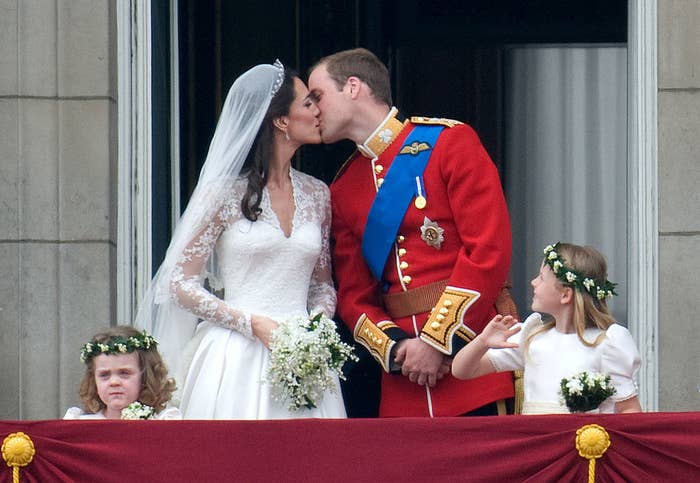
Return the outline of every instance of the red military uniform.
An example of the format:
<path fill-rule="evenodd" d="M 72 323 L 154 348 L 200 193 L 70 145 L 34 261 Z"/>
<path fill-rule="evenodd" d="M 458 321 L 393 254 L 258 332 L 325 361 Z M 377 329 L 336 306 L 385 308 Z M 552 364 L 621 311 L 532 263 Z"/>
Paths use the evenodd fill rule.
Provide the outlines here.
<path fill-rule="evenodd" d="M 494 303 L 506 279 L 510 264 L 511 240 L 509 218 L 497 171 L 474 131 L 468 126 L 455 121 L 415 118 L 402 124 L 393 108 L 388 117 L 348 161 L 331 186 L 333 215 L 334 263 L 338 285 L 338 314 L 354 333 L 355 339 L 366 347 L 383 367 L 380 416 L 453 416 L 463 414 L 491 402 L 513 396 L 512 373 L 496 373 L 472 380 L 460 381 L 447 374 L 434 388 L 417 385 L 401 374 L 391 374 L 391 350 L 395 343 L 407 337 L 418 337 L 447 355 L 453 355 L 479 332 L 495 314 Z M 401 223 L 397 237 L 386 264 L 381 282 L 374 278 L 362 256 L 362 239 L 369 210 L 395 157 L 404 146 L 403 142 L 416 124 L 441 124 L 445 127 L 436 141 L 423 175 L 422 191 L 426 201 L 425 206 L 419 200 L 410 204 Z"/>

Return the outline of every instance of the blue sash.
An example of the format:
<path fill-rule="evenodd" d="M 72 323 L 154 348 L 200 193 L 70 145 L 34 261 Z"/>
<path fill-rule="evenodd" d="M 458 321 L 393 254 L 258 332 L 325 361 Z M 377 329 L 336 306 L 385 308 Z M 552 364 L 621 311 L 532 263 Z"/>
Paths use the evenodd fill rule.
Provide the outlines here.
<path fill-rule="evenodd" d="M 381 279 L 388 256 L 411 200 L 416 194 L 416 178 L 422 183 L 422 176 L 435 143 L 444 126 L 438 125 L 421 125 L 414 128 L 407 138 L 391 165 L 369 211 L 362 242 L 362 253 L 370 269 L 377 280 Z"/>

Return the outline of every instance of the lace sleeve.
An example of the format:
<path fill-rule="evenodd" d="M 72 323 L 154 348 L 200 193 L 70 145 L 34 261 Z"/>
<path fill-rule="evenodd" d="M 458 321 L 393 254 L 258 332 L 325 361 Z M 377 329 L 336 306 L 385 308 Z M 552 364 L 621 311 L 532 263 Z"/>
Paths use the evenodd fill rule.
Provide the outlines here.
<path fill-rule="evenodd" d="M 319 198 L 317 206 L 321 213 L 320 219 L 321 223 L 322 240 L 321 251 L 313 272 L 310 283 L 308 298 L 309 315 L 315 315 L 319 313 L 323 313 L 330 318 L 334 316 L 336 305 L 336 292 L 332 280 L 330 250 L 329 242 L 330 236 L 331 216 L 330 193 L 326 185 L 322 185 L 316 190 Z"/>
<path fill-rule="evenodd" d="M 221 233 L 225 227 L 224 210 L 221 210 L 187 245 L 175 266 L 170 285 L 170 294 L 175 304 L 203 319 L 224 327 L 235 330 L 247 337 L 253 339 L 250 314 L 233 309 L 224 301 L 212 294 L 204 288 L 202 273 L 206 262 L 210 256 Z"/>

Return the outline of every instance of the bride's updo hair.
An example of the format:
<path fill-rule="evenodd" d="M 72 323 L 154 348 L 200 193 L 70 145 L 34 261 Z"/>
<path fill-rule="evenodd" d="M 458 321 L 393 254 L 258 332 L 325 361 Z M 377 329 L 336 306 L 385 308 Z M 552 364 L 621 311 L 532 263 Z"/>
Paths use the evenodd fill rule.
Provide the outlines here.
<path fill-rule="evenodd" d="M 256 221 L 261 212 L 260 205 L 262 198 L 262 191 L 267 181 L 270 160 L 272 156 L 274 127 L 273 123 L 274 119 L 289 114 L 290 107 L 295 98 L 294 80 L 299 74 L 285 66 L 284 80 L 278 91 L 271 100 L 270 105 L 249 153 L 241 169 L 241 173 L 248 181 L 247 190 L 241 201 L 241 209 L 244 216 L 251 221 Z"/>

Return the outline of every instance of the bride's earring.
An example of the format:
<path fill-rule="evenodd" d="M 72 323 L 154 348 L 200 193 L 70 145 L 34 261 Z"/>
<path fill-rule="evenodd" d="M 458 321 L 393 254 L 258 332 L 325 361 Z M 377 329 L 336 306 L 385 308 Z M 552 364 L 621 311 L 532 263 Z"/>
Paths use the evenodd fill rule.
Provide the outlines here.
<path fill-rule="evenodd" d="M 287 130 L 284 131 L 285 137 L 285 139 L 288 141 L 290 141 L 290 138 Z"/>

